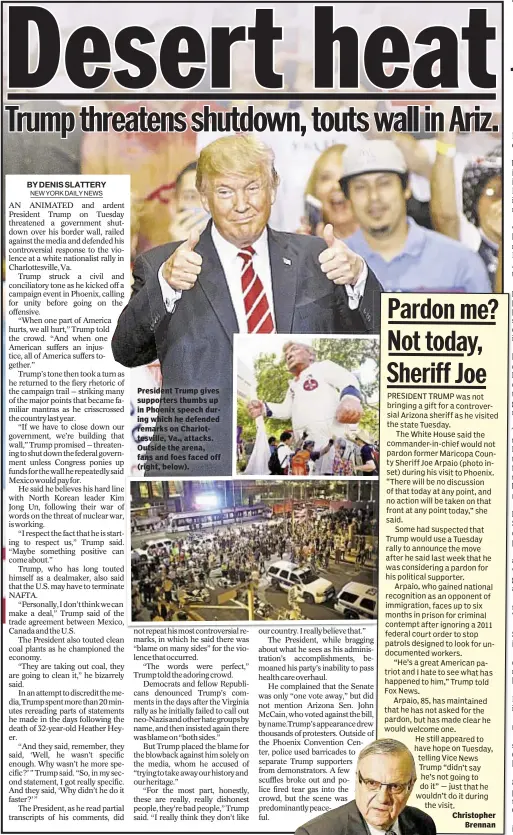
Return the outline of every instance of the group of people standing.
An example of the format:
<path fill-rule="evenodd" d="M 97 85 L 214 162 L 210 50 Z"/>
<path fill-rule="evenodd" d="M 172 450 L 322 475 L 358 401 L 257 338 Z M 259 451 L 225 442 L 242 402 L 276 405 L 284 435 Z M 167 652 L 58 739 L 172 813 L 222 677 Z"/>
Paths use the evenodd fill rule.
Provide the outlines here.
<path fill-rule="evenodd" d="M 308 440 L 303 432 L 298 445 L 291 430 L 286 430 L 277 438 L 273 436 L 268 437 L 269 453 L 269 474 L 274 475 L 309 476 L 315 475 L 316 463 L 325 456 L 329 456 L 330 474 L 340 476 L 366 475 L 379 476 L 379 449 L 365 430 L 358 430 L 352 440 L 342 436 L 331 438 L 325 446 L 316 451 L 314 439 Z"/>
<path fill-rule="evenodd" d="M 263 522 L 240 526 L 226 526 L 211 533 L 190 533 L 167 544 L 162 541 L 155 543 L 144 557 L 134 551 L 132 561 L 132 619 L 138 621 L 171 620 L 178 609 L 182 608 L 185 601 L 206 599 L 210 590 L 219 585 L 244 586 L 250 582 L 257 586 L 271 561 L 286 559 L 316 571 L 342 564 L 348 555 L 362 562 L 366 556 L 377 555 L 377 519 L 370 510 L 341 508 L 337 512 L 303 519 L 281 518 L 278 524 Z"/>
<path fill-rule="evenodd" d="M 250 417 L 256 419 L 263 417 L 291 421 L 292 429 L 282 431 L 278 437 L 268 437 L 269 455 L 256 448 L 249 459 L 246 470 L 252 474 L 291 475 L 297 476 L 314 475 L 377 475 L 379 458 L 376 447 L 372 444 L 370 436 L 359 424 L 363 414 L 363 399 L 358 378 L 338 363 L 328 360 L 317 361 L 314 347 L 297 341 L 289 341 L 283 347 L 283 357 L 290 376 L 284 400 L 280 403 L 252 399 L 247 406 Z M 262 434 L 263 428 L 261 423 L 257 431 Z"/>

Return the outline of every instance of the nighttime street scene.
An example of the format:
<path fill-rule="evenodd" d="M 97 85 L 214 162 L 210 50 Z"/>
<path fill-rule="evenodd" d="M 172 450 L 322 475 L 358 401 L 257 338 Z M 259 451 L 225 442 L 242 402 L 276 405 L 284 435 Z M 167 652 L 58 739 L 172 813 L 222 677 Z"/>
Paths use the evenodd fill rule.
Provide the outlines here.
<path fill-rule="evenodd" d="M 131 597 L 133 622 L 305 620 L 376 620 L 377 614 L 378 530 L 378 479 L 298 481 L 289 480 L 131 481 Z"/>

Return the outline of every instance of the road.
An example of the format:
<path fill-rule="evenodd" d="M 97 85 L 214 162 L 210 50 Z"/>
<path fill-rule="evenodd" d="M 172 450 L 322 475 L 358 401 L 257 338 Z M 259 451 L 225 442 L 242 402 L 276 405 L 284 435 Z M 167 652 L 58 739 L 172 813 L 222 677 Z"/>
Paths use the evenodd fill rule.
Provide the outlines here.
<path fill-rule="evenodd" d="M 336 564 L 332 561 L 328 569 L 320 569 L 319 575 L 333 584 L 337 593 L 347 584 L 352 581 L 363 583 L 372 586 L 377 586 L 377 568 L 358 566 L 353 563 L 347 562 Z M 209 621 L 247 621 L 247 608 L 237 601 L 231 600 L 220 605 L 200 606 L 194 606 L 194 612 L 198 619 Z M 333 609 L 333 600 L 323 604 L 317 604 L 298 602 L 304 618 L 312 620 L 345 620 L 342 616 Z M 164 532 L 157 532 L 150 534 L 146 533 L 132 535 L 132 548 L 143 547 L 148 540 L 180 538 L 179 534 L 169 535 Z M 275 610 L 287 609 L 287 593 L 283 591 L 269 587 L 266 593 L 267 602 L 273 606 Z M 211 531 L 202 531 L 207 535 Z"/>
<path fill-rule="evenodd" d="M 152 532 L 133 532 L 131 535 L 131 545 L 132 549 L 139 548 L 144 548 L 147 542 L 152 541 L 158 542 L 160 540 L 167 539 L 169 540 L 182 539 L 191 535 L 189 531 L 176 532 L 170 532 L 163 530 Z M 257 523 L 263 523 L 265 519 L 251 520 L 234 523 L 236 524 L 217 525 L 213 527 L 204 527 L 200 530 L 194 532 L 194 537 L 203 538 L 210 536 L 215 532 L 229 529 L 250 527 Z"/>
<path fill-rule="evenodd" d="M 331 566 L 329 570 L 324 570 L 319 571 L 320 576 L 333 583 L 337 592 L 347 583 L 352 581 L 359 582 L 372 586 L 377 585 L 377 571 L 369 568 L 364 568 L 348 563 L 343 563 L 339 565 Z M 195 613 L 205 620 L 230 621 L 247 621 L 247 609 L 236 600 L 230 600 L 223 604 L 214 606 L 194 607 Z M 303 618 L 313 620 L 339 620 L 343 622 L 344 618 L 333 608 L 333 600 L 323 604 L 299 603 Z M 276 611 L 287 608 L 287 593 L 280 590 L 275 590 L 270 587 L 266 592 L 266 600 Z"/>

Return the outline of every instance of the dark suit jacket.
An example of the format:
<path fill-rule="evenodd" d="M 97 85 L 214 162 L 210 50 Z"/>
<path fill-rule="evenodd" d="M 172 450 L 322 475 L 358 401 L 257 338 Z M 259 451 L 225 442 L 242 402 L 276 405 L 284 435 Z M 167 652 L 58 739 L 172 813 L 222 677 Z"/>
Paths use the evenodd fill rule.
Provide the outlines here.
<path fill-rule="evenodd" d="M 232 468 L 232 359 L 233 335 L 239 330 L 226 279 L 211 236 L 209 223 L 195 249 L 203 258 L 201 273 L 192 289 L 184 291 L 172 315 L 165 309 L 158 280 L 158 269 L 179 245 L 175 243 L 159 246 L 137 257 L 134 267 L 134 294 L 120 316 L 112 343 L 114 358 L 127 367 L 139 366 L 160 359 L 163 378 L 163 392 L 155 433 L 147 453 L 146 475 L 230 475 Z M 350 311 L 345 287 L 334 284 L 323 274 L 316 259 L 326 245 L 320 238 L 277 232 L 269 229 L 269 251 L 277 332 L 296 334 L 365 334 L 378 332 L 381 287 L 370 269 L 364 296 L 357 311 Z M 174 389 L 218 388 L 220 393 L 219 420 L 205 425 L 212 442 L 207 442 L 209 459 L 178 461 L 169 457 L 169 451 L 159 448 L 167 445 L 169 435 L 180 438 L 180 431 L 172 433 L 174 404 L 169 402 L 175 395 Z M 220 453 L 221 459 L 211 460 L 210 455 Z M 180 451 L 171 451 L 172 455 L 183 454 L 179 443 Z M 196 427 L 192 413 L 189 423 Z M 194 427 L 189 434 L 199 433 Z M 208 405 L 206 394 L 204 406 Z"/>
<path fill-rule="evenodd" d="M 354 801 L 319 816 L 306 823 L 297 829 L 295 835 L 369 835 L 369 830 Z M 399 816 L 399 822 L 402 835 L 436 835 L 436 828 L 434 822 L 430 816 L 418 809 L 407 806 Z"/>

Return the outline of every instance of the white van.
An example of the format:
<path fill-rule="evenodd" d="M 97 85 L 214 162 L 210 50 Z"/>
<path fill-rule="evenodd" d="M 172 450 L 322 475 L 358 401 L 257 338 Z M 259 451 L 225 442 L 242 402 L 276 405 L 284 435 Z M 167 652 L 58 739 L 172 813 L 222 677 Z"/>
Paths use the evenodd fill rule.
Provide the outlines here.
<path fill-rule="evenodd" d="M 317 575 L 310 568 L 301 568 L 296 564 L 286 560 L 279 560 L 271 564 L 267 570 L 267 575 L 273 587 L 287 591 L 293 586 L 297 587 L 305 603 L 323 603 L 334 597 L 335 591 L 333 584 Z"/>
<path fill-rule="evenodd" d="M 349 582 L 340 591 L 337 595 L 336 601 L 334 605 L 334 609 L 348 619 L 377 619 L 377 588 L 358 582 Z"/>
<path fill-rule="evenodd" d="M 131 554 L 131 563 L 147 562 L 148 557 L 146 549 L 136 548 L 137 549 L 132 549 Z"/>

